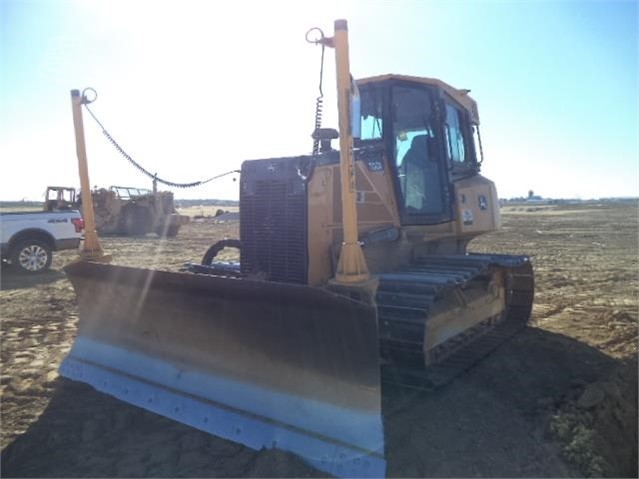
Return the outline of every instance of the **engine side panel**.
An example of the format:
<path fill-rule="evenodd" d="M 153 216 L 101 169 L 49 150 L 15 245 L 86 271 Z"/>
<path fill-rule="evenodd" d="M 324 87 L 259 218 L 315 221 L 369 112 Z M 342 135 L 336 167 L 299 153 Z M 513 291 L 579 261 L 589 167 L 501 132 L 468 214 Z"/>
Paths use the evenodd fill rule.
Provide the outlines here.
<path fill-rule="evenodd" d="M 310 285 L 324 284 L 332 276 L 343 235 L 342 230 L 340 176 L 339 162 L 334 161 L 319 164 L 315 169 L 309 182 L 308 193 L 309 264 L 308 279 Z M 399 228 L 400 222 L 394 193 L 392 172 L 381 150 L 357 152 L 355 165 L 356 173 L 358 228 L 360 239 L 372 231 L 387 228 Z M 382 265 L 370 264 L 369 269 L 375 272 L 378 268 L 388 269 L 396 264 L 392 261 L 384 261 Z M 367 255 L 367 262 L 379 263 Z"/>

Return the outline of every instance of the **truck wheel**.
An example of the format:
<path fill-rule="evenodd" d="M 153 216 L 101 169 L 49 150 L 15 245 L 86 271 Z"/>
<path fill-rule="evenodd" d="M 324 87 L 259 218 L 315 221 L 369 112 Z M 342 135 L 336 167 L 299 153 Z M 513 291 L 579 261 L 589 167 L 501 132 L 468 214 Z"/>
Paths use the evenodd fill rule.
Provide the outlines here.
<path fill-rule="evenodd" d="M 11 263 L 17 268 L 19 272 L 29 274 L 36 274 L 44 272 L 49 269 L 52 261 L 52 252 L 50 247 L 47 243 L 40 240 L 32 239 L 27 239 L 18 242 L 12 250 L 11 259 Z"/>

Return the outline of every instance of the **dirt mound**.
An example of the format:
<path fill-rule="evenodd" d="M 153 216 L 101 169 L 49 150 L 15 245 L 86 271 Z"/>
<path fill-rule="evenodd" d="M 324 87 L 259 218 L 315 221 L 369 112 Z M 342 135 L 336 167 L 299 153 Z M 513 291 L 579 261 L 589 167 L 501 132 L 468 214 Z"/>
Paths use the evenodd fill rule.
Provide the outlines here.
<path fill-rule="evenodd" d="M 578 466 L 586 477 L 638 477 L 637 422 L 638 383 L 637 378 L 637 361 L 634 359 L 618 367 L 605 379 L 588 384 L 578 385 L 583 390 L 577 399 L 567 404 L 554 416 L 550 426 L 552 432 L 562 444 L 562 452 L 568 460 Z"/>

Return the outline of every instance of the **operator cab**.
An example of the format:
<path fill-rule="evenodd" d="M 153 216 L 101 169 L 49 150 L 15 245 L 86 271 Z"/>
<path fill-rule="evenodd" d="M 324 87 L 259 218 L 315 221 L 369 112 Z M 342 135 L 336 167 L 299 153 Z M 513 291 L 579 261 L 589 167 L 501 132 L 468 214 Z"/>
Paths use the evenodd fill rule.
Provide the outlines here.
<path fill-rule="evenodd" d="M 77 207 L 76 202 L 76 193 L 75 189 L 71 187 L 49 186 L 46 191 L 44 209 L 46 211 L 54 211 L 71 210 Z"/>
<path fill-rule="evenodd" d="M 468 90 L 458 90 L 436 79 L 389 75 L 357 80 L 361 101 L 361 137 L 355 140 L 355 147 L 364 147 L 378 145 L 383 147 L 394 178 L 396 199 L 399 206 L 402 225 L 427 225 L 453 221 L 453 182 L 479 174 L 480 162 L 477 158 L 477 150 L 481 151 L 479 144 L 478 116 L 476 103 L 468 95 Z"/>

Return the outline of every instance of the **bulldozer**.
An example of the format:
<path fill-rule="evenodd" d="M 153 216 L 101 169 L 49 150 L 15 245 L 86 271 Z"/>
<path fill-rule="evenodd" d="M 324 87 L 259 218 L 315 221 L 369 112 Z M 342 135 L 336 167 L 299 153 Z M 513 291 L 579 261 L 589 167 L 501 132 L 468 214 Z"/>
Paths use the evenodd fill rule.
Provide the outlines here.
<path fill-rule="evenodd" d="M 319 36 L 312 42 L 335 51 L 339 130 L 315 128 L 313 153 L 293 157 L 246 160 L 242 163 L 240 181 L 240 238 L 211 246 L 202 262 L 188 264 L 177 272 L 114 265 L 104 258 L 97 236 L 93 242 L 89 220 L 83 258 L 64 267 L 78 297 L 80 318 L 77 338 L 60 368 L 62 376 L 89 384 L 99 391 L 193 427 L 256 449 L 276 448 L 294 453 L 321 471 L 340 477 L 382 477 L 387 473 L 381 399 L 383 383 L 431 391 L 451 381 L 528 324 L 535 290 L 531 260 L 526 256 L 468 253 L 469 241 L 500 228 L 499 201 L 494 183 L 480 174 L 482 159 L 478 109 L 468 90 L 457 89 L 438 79 L 390 74 L 354 80 L 350 73 L 347 21 L 335 20 L 333 37 Z M 72 93 L 81 180 L 88 182 L 80 109 L 86 98 L 76 89 Z M 214 253 L 229 245 L 239 248 L 239 263 L 216 261 Z"/>

